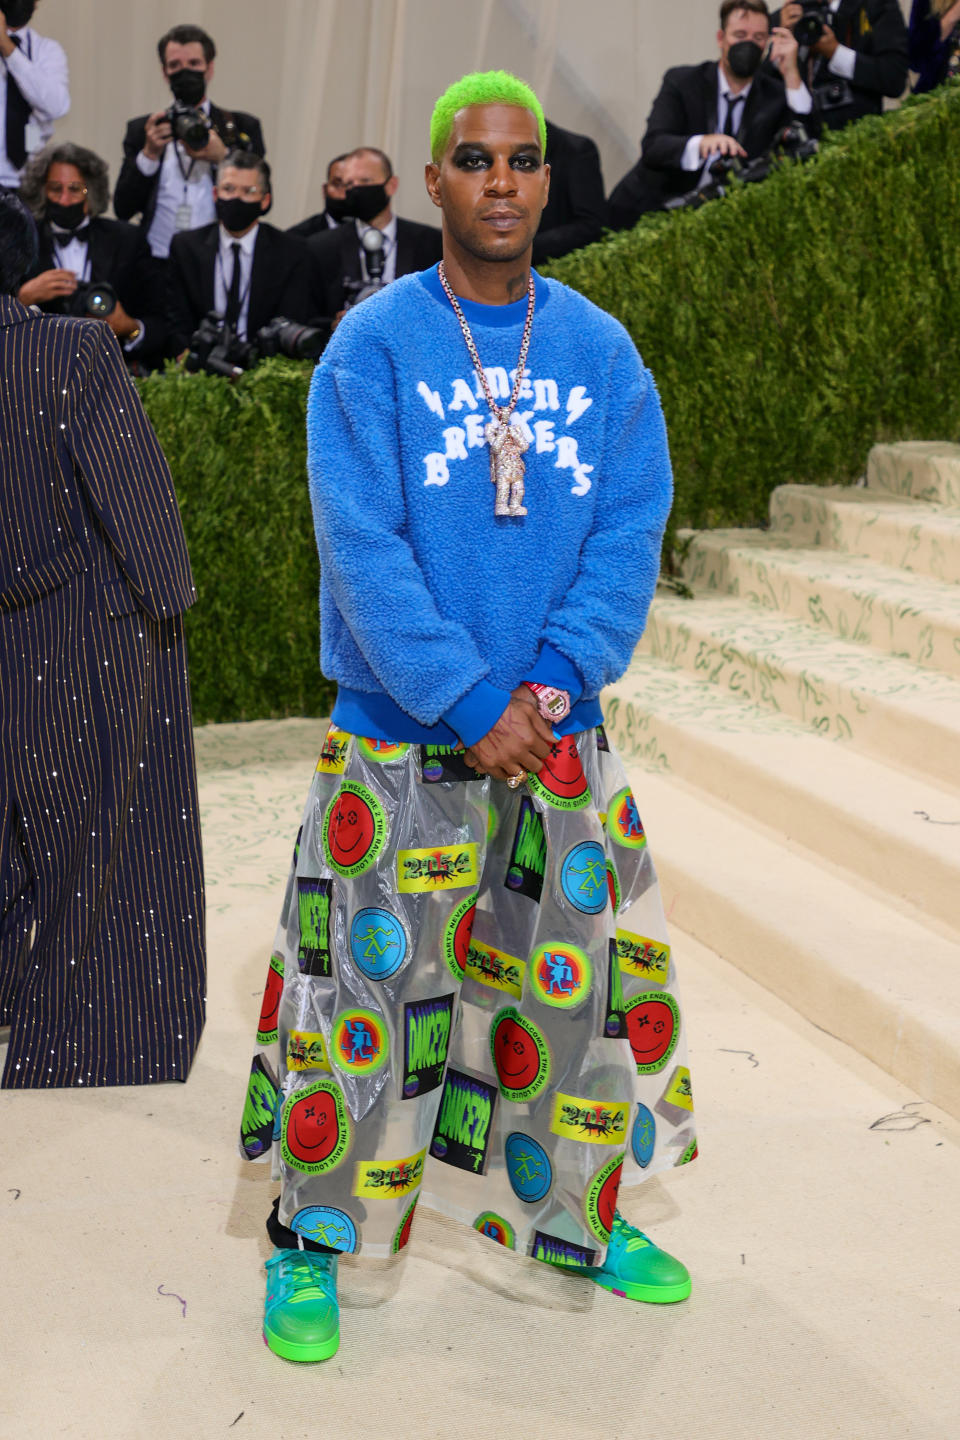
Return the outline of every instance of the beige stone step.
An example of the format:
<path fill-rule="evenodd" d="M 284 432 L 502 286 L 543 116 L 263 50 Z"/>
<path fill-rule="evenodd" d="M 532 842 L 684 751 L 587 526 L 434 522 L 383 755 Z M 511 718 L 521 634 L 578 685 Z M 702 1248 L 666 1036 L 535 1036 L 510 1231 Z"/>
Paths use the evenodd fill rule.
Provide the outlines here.
<path fill-rule="evenodd" d="M 894 444 L 875 445 L 870 451 L 867 468 L 867 484 L 870 489 L 955 506 L 960 504 L 960 446 L 943 441 L 907 441 Z"/>
<path fill-rule="evenodd" d="M 852 740 L 859 750 L 931 777 L 943 785 L 960 788 L 960 681 L 818 631 L 792 618 L 762 612 L 743 601 L 728 597 L 684 599 L 663 597 L 655 600 L 639 649 L 767 709 L 790 716 L 822 734 Z"/>
<path fill-rule="evenodd" d="M 884 565 L 954 583 L 960 582 L 960 509 L 856 487 L 823 487 L 787 484 L 774 490 L 770 498 L 771 533 L 783 537 L 795 546 L 811 546 L 875 560 Z"/>
<path fill-rule="evenodd" d="M 865 880 L 888 895 L 894 903 L 904 902 L 960 931 L 960 796 L 932 781 L 894 769 L 856 751 L 847 741 L 830 741 L 782 715 L 745 702 L 733 694 L 646 656 L 638 656 L 623 679 L 603 693 L 606 729 L 627 764 L 642 764 L 678 778 Z"/>
<path fill-rule="evenodd" d="M 798 848 L 778 843 L 718 803 L 709 802 L 677 778 L 660 776 L 633 765 L 630 774 L 660 878 L 668 921 L 709 946 L 781 997 L 818 1026 L 846 1042 L 953 1115 L 960 1115 L 960 945 L 909 918 Z"/>
<path fill-rule="evenodd" d="M 733 595 L 759 608 L 795 617 L 820 630 L 945 673 L 960 677 L 960 586 L 899 570 L 865 559 L 816 548 L 798 548 L 793 540 L 759 530 L 705 530 L 691 535 L 682 564 L 683 579 L 696 590 Z"/>

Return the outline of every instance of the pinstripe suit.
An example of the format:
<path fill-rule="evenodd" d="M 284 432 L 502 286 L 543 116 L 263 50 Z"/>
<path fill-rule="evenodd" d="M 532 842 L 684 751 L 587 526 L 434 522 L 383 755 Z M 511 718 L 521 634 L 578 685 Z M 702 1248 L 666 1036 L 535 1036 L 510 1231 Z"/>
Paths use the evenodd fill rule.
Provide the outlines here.
<path fill-rule="evenodd" d="M 38 315 L 0 294 L 0 1023 L 12 1026 L 3 1087 L 22 1087 L 142 1083 L 186 1077 L 202 1029 L 204 1013 L 203 883 L 189 696 L 182 614 L 196 598 L 169 469 L 125 369 L 117 339 L 103 322 Z"/>

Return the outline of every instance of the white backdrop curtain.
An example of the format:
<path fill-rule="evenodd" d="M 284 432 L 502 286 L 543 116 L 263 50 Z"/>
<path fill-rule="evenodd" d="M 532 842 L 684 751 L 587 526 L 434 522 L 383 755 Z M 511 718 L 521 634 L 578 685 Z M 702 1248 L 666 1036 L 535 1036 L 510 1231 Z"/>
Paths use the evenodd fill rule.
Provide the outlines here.
<path fill-rule="evenodd" d="M 34 24 L 65 45 L 71 68 L 72 110 L 57 126 L 57 135 L 88 146 L 108 160 L 115 181 L 125 120 L 136 114 L 163 107 L 170 98 L 159 71 L 155 42 L 173 23 L 200 23 L 214 38 L 218 52 L 211 95 L 220 105 L 252 111 L 261 118 L 274 177 L 274 223 L 285 226 L 322 207 L 321 186 L 328 158 L 362 143 L 377 145 L 390 153 L 400 179 L 396 210 L 414 219 L 437 221 L 423 186 L 429 118 L 435 98 L 449 82 L 470 69 L 508 67 L 535 85 L 550 119 L 593 137 L 599 146 L 608 190 L 634 164 L 644 123 L 664 70 L 669 66 L 714 56 L 718 0 L 496 0 L 216 0 L 39 0 Z"/>

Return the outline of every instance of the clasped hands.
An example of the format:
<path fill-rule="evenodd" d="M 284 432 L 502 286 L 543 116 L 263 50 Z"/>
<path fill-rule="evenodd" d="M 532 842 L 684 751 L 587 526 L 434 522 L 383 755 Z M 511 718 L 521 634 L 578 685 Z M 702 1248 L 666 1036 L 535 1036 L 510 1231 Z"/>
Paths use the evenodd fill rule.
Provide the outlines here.
<path fill-rule="evenodd" d="M 508 780 L 517 776 L 520 772 L 539 773 L 556 740 L 551 724 L 540 715 L 534 695 L 526 686 L 522 685 L 513 690 L 507 708 L 489 732 L 467 749 L 464 758 L 469 766 L 498 780 Z"/>

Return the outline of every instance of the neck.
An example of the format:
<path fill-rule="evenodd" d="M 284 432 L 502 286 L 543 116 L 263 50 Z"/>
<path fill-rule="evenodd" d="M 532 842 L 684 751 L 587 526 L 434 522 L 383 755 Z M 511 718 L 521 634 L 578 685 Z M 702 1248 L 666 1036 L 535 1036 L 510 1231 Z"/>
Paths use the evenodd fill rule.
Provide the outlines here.
<path fill-rule="evenodd" d="M 724 60 L 721 60 L 720 64 L 723 75 L 726 81 L 728 90 L 734 94 L 738 94 L 751 83 L 749 79 L 743 79 L 736 76 L 731 72 Z"/>
<path fill-rule="evenodd" d="M 445 274 L 452 290 L 460 298 L 488 305 L 503 305 L 513 303 L 524 298 L 528 292 L 532 255 L 532 244 L 524 254 L 512 261 L 488 261 L 470 254 L 457 245 L 444 231 L 443 258 Z"/>

